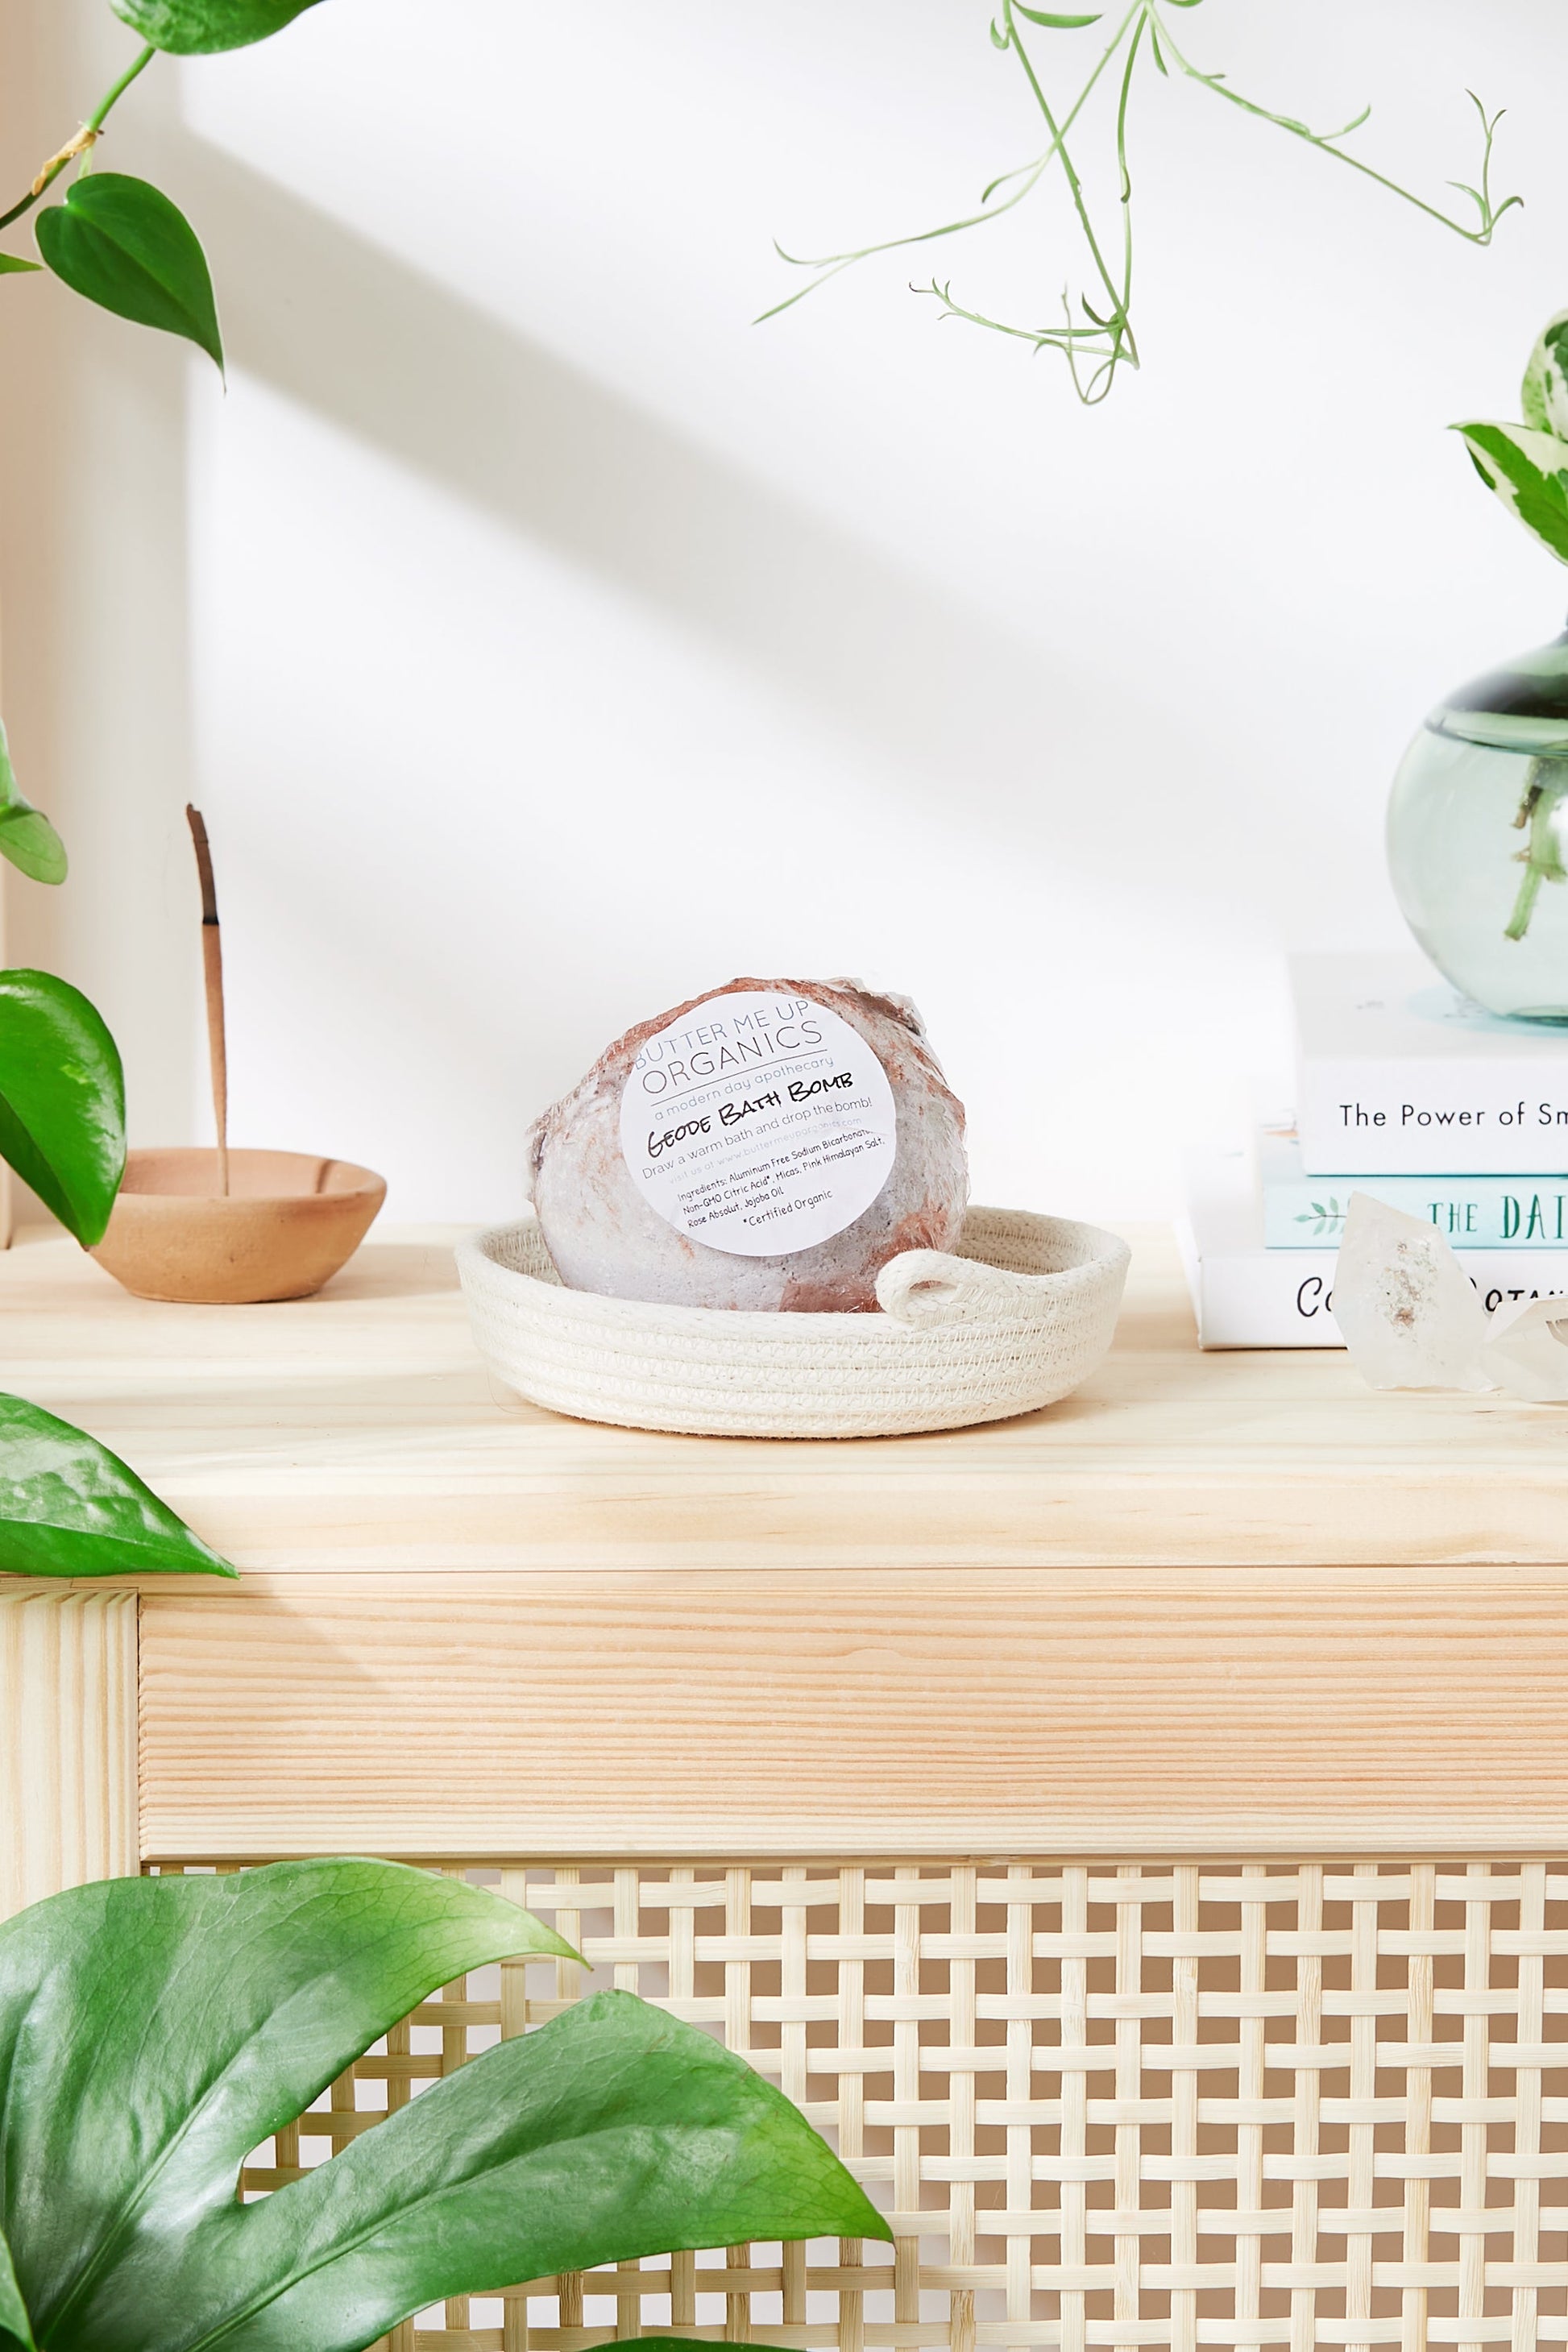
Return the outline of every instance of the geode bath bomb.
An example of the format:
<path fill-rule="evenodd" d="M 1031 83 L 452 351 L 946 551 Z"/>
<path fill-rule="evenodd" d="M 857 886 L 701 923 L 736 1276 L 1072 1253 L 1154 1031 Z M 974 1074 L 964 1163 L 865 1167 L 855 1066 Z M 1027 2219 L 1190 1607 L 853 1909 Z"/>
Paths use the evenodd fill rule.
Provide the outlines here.
<path fill-rule="evenodd" d="M 848 1312 L 873 1310 L 877 1272 L 901 1251 L 954 1247 L 968 1196 L 963 1108 L 947 1087 L 914 1007 L 904 998 L 870 992 L 853 982 L 740 979 L 629 1030 L 531 1129 L 527 1149 L 533 1202 L 551 1256 L 567 1286 L 632 1299 L 725 1309 Z"/>

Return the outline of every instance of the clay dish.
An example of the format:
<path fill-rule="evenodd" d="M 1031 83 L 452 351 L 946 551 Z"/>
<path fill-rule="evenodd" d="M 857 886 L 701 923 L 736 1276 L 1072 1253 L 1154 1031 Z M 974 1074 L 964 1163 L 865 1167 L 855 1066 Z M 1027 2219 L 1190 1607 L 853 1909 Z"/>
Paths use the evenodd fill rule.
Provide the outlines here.
<path fill-rule="evenodd" d="M 107 1232 L 91 1255 L 126 1288 L 139 1297 L 182 1303 L 249 1303 L 302 1297 L 321 1288 L 355 1252 L 384 1200 L 385 1181 L 363 1166 L 300 1153 L 239 1149 L 228 1151 L 229 1195 L 220 1196 L 217 1151 L 195 1148 L 132 1150 Z"/>

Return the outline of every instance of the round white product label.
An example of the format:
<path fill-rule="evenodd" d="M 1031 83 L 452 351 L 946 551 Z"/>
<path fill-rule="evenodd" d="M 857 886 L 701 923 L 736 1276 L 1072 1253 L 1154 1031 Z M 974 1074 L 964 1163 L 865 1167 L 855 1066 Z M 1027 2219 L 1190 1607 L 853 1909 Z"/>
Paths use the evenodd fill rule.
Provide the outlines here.
<path fill-rule="evenodd" d="M 622 1090 L 620 1121 L 622 1150 L 635 1183 L 661 1218 L 691 1238 L 722 1252 L 751 1256 L 780 1255 L 823 1242 L 849 1226 L 876 1200 L 893 1170 L 896 1142 L 896 1111 L 887 1075 L 869 1045 L 837 1013 L 811 999 L 744 990 L 705 1001 L 645 1044 Z"/>

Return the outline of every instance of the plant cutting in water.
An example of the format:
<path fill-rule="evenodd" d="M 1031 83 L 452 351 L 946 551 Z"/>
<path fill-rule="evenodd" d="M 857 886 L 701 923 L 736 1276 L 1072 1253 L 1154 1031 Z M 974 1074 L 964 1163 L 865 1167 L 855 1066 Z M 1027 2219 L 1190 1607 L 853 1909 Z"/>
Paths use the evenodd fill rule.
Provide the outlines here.
<path fill-rule="evenodd" d="M 943 313 L 1064 356 L 1080 399 L 1091 405 L 1106 398 L 1121 366 L 1138 367 L 1141 358 L 1132 322 L 1133 218 L 1128 121 L 1134 80 L 1140 68 L 1166 79 L 1178 76 L 1258 121 L 1274 126 L 1388 191 L 1471 244 L 1489 245 L 1497 224 L 1520 197 L 1495 202 L 1490 190 L 1491 154 L 1497 121 L 1471 93 L 1482 136 L 1478 184 L 1449 183 L 1475 206 L 1475 216 L 1456 216 L 1375 169 L 1342 144 L 1369 120 L 1370 107 L 1336 130 L 1321 131 L 1244 95 L 1220 72 L 1203 69 L 1190 59 L 1172 31 L 1166 10 L 1195 8 L 1202 0 L 1132 0 L 1073 96 L 1060 102 L 1050 98 L 1026 27 L 1070 36 L 1108 22 L 1108 15 L 1047 12 L 1015 0 L 1002 0 L 1001 15 L 991 24 L 991 42 L 1015 61 L 1047 141 L 1034 159 L 997 176 L 983 192 L 977 210 L 940 225 L 869 246 L 809 259 L 777 249 L 784 261 L 816 273 L 811 282 L 761 315 L 773 318 L 843 270 L 879 254 L 900 251 L 984 228 L 1026 203 L 1059 165 L 1094 288 L 1074 306 L 1064 290 L 1061 323 L 1012 324 L 955 300 L 948 279 L 911 289 L 937 299 Z M 1068 142 L 1080 129 L 1100 91 L 1120 198 L 1120 219 L 1110 226 L 1096 216 Z"/>
<path fill-rule="evenodd" d="M 0 1929 L 0 2352 L 357 2352 L 431 2303 L 650 2254 L 813 2236 L 890 2238 L 889 2225 L 799 2110 L 718 2041 L 624 1991 L 574 2002 L 540 2029 L 500 2042 L 391 2110 L 327 2161 L 241 2202 L 241 2168 L 427 1994 L 497 1960 L 578 1957 L 537 1918 L 485 1889 L 391 1863 L 339 1858 L 282 1864 L 238 1874 L 117 1879 L 49 1896 Z"/>
<path fill-rule="evenodd" d="M 1522 423 L 1476 421 L 1456 425 L 1481 479 L 1558 561 L 1568 564 L 1568 310 L 1550 320 L 1531 352 L 1521 387 Z M 1561 837 L 1563 801 L 1568 795 L 1568 756 L 1545 753 L 1530 760 L 1514 824 L 1527 835 L 1526 846 L 1517 854 L 1524 870 L 1505 936 L 1518 942 L 1527 935 L 1542 883 L 1568 881 Z"/>

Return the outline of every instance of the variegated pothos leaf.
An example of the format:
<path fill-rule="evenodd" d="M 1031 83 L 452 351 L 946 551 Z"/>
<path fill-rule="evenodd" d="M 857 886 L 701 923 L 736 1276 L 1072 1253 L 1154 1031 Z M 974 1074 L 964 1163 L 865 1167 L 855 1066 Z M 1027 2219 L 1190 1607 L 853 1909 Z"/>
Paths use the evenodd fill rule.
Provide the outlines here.
<path fill-rule="evenodd" d="M 1524 425 L 1479 421 L 1456 425 L 1480 478 L 1558 560 L 1568 564 L 1568 444 L 1551 434 Z"/>
<path fill-rule="evenodd" d="M 1556 314 L 1543 330 L 1531 352 L 1523 381 L 1522 393 L 1524 422 L 1532 428 L 1568 441 L 1568 310 Z"/>

